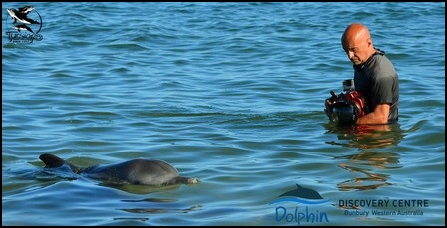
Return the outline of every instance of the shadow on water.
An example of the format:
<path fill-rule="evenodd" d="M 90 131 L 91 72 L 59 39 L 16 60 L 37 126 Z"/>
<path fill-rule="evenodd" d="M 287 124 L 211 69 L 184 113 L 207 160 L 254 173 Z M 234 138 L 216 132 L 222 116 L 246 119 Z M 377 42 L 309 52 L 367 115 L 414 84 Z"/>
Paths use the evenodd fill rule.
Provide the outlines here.
<path fill-rule="evenodd" d="M 382 151 L 379 152 L 371 151 L 373 149 L 385 149 L 399 144 L 404 137 L 404 133 L 401 129 L 399 124 L 383 125 L 368 125 L 338 126 L 329 124 L 325 126 L 329 133 L 337 134 L 338 140 L 347 142 L 326 142 L 327 144 L 336 145 L 349 148 L 358 148 L 360 152 L 339 156 L 334 156 L 335 159 L 340 160 L 338 166 L 345 170 L 347 170 L 356 176 L 337 185 L 340 191 L 365 190 L 371 190 L 379 187 L 392 185 L 388 181 L 389 177 L 386 170 L 401 168 L 399 161 L 400 156 L 399 153 Z"/>

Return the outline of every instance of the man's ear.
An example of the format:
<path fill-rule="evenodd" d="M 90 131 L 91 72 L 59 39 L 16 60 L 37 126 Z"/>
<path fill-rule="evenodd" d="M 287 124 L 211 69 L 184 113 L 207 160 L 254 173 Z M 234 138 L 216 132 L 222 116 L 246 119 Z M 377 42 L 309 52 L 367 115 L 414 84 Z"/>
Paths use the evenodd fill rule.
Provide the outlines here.
<path fill-rule="evenodd" d="M 372 40 L 373 39 L 369 38 L 365 41 L 368 43 L 368 47 L 372 46 Z"/>

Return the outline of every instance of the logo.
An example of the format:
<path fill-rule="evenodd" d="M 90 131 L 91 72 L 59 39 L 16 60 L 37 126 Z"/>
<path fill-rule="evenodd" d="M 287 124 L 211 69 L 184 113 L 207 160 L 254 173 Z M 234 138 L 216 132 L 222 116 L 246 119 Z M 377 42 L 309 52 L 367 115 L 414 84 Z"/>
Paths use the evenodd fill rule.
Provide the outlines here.
<path fill-rule="evenodd" d="M 298 225 L 305 223 L 328 223 L 329 219 L 327 213 L 323 211 L 319 210 L 318 205 L 324 204 L 330 201 L 330 199 L 324 199 L 317 191 L 307 188 L 305 188 L 297 184 L 296 185 L 297 188 L 286 192 L 280 195 L 273 201 L 269 204 L 280 204 L 280 206 L 276 206 L 275 211 L 275 216 L 276 222 L 296 223 Z M 286 204 L 290 204 L 292 206 L 286 206 Z"/>
<path fill-rule="evenodd" d="M 5 21 L 7 30 L 6 34 L 10 42 L 19 43 L 31 43 L 35 40 L 40 41 L 44 38 L 39 32 L 41 31 L 43 22 L 41 16 L 36 9 L 32 6 L 24 6 L 17 9 L 13 8 L 7 8 L 8 17 Z"/>
<path fill-rule="evenodd" d="M 382 219 L 387 220 L 387 217 L 395 217 L 391 220 L 401 219 L 404 217 L 419 217 L 426 214 L 425 210 L 429 208 L 430 204 L 429 199 L 420 198 L 418 199 L 393 199 L 388 197 L 384 198 L 374 199 L 367 198 L 367 199 L 356 198 L 338 199 L 338 203 L 334 202 L 328 203 L 333 199 L 326 199 L 319 193 L 312 189 L 296 184 L 296 188 L 285 192 L 281 194 L 269 203 L 269 205 L 274 205 L 274 218 L 277 223 L 285 224 L 306 225 L 327 225 L 330 221 L 329 217 L 330 212 L 334 213 L 334 206 L 338 206 L 339 211 L 336 212 L 336 218 L 340 218 L 340 216 L 359 217 L 375 219 Z"/>

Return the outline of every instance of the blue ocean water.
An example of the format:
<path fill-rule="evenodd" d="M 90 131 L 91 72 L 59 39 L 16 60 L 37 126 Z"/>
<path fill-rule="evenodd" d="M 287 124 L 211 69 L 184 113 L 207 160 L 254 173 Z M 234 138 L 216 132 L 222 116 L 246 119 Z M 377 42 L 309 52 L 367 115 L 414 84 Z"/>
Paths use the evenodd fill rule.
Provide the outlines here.
<path fill-rule="evenodd" d="M 28 3 L 2 3 L 2 225 L 328 225 L 445 225 L 445 3 L 236 3 L 225 2 L 203 3 L 30 3 L 36 8 L 27 15 L 41 24 L 29 24 L 36 36 L 25 30 L 17 31 L 7 9 L 23 7 Z M 346 26 L 355 21 L 368 25 L 375 46 L 385 51 L 399 74 L 400 87 L 399 122 L 386 130 L 373 127 L 339 127 L 329 123 L 323 111 L 323 102 L 330 90 L 341 91 L 343 80 L 353 77 L 352 67 L 340 44 L 340 37 Z M 83 167 L 98 164 L 111 164 L 138 157 L 163 159 L 176 167 L 183 176 L 198 177 L 199 184 L 158 187 L 131 185 L 112 185 L 67 172 L 42 171 L 44 164 L 38 158 L 41 153 L 52 153 Z M 306 200 L 281 198 L 282 193 L 298 191 Z"/>

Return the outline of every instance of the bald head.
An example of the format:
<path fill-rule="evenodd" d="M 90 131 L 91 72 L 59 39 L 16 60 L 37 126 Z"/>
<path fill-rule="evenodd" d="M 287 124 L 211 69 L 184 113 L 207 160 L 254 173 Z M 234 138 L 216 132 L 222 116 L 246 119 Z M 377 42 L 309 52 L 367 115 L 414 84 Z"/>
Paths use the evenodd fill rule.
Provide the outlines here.
<path fill-rule="evenodd" d="M 366 26 L 363 25 L 358 23 L 353 23 L 346 28 L 342 36 L 341 41 L 343 46 L 347 43 L 354 42 L 358 40 L 365 40 L 371 37 L 369 31 Z"/>
<path fill-rule="evenodd" d="M 375 53 L 375 51 L 370 35 L 370 33 L 367 27 L 359 23 L 353 23 L 346 28 L 341 38 L 341 41 L 343 48 L 347 54 L 349 59 L 356 65 L 363 64 L 371 55 Z"/>

